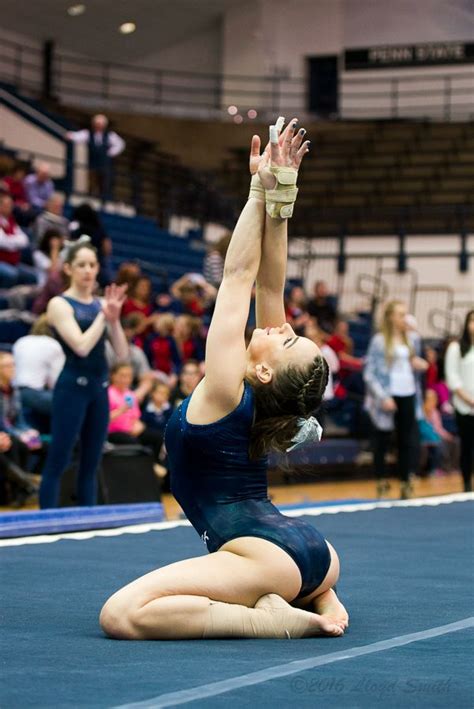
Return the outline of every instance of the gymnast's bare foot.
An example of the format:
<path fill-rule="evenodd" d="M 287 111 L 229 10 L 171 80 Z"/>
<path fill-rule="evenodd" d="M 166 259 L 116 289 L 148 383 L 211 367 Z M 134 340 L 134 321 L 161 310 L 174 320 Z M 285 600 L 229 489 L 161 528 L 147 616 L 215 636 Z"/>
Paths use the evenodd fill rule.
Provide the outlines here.
<path fill-rule="evenodd" d="M 332 618 L 322 614 L 308 613 L 310 625 L 302 637 L 311 637 L 317 635 L 322 635 L 339 636 L 344 634 L 344 629 L 345 627 L 342 622 L 337 621 Z"/>
<path fill-rule="evenodd" d="M 338 624 L 341 624 L 344 629 L 348 627 L 349 623 L 349 616 L 343 604 L 341 603 L 333 589 L 329 589 L 329 590 L 318 596 L 313 601 L 314 613 L 319 614 L 332 621 Z"/>
<path fill-rule="evenodd" d="M 266 594 L 256 603 L 255 608 L 264 609 L 271 611 L 287 614 L 289 618 L 296 619 L 300 626 L 300 631 L 296 637 L 311 637 L 319 635 L 327 635 L 336 637 L 344 634 L 344 628 L 342 623 L 326 616 L 306 611 L 292 607 L 282 598 L 275 594 Z"/>

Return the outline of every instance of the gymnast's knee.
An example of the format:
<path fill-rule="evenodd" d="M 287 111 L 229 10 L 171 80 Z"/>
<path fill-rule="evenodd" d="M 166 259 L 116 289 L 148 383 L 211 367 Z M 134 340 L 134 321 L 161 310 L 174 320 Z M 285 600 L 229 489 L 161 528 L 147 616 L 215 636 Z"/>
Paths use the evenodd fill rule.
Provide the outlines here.
<path fill-rule="evenodd" d="M 126 607 L 112 596 L 103 606 L 99 618 L 99 623 L 104 633 L 110 638 L 115 639 L 130 640 L 139 639 L 137 630 L 133 621 L 134 610 Z"/>

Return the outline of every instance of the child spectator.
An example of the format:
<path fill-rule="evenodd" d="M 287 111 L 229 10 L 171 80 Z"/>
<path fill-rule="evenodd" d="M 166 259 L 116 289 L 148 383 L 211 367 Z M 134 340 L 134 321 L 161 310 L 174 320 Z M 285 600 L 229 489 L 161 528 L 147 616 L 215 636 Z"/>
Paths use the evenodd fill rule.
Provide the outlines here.
<path fill-rule="evenodd" d="M 129 444 L 138 443 L 144 446 L 150 446 L 153 450 L 155 463 L 158 463 L 162 440 L 162 435 L 157 431 L 146 426 L 141 419 L 141 412 L 139 406 L 139 402 L 136 392 L 131 390 L 133 375 L 132 367 L 127 363 L 118 363 L 111 369 L 111 384 L 108 388 L 110 416 L 108 441 L 115 444 Z"/>
<path fill-rule="evenodd" d="M 430 425 L 432 431 L 437 435 L 439 444 L 440 454 L 439 464 L 445 472 L 450 472 L 456 470 L 456 463 L 459 458 L 459 441 L 454 435 L 444 428 L 440 412 L 438 408 L 438 397 L 436 391 L 432 389 L 427 389 L 425 393 L 424 404 L 424 421 Z M 422 443 L 423 441 L 423 428 L 426 428 L 423 422 L 421 429 Z"/>
<path fill-rule="evenodd" d="M 202 377 L 200 366 L 198 361 L 194 360 L 190 360 L 184 364 L 179 377 L 178 384 L 171 394 L 170 400 L 174 408 L 177 408 L 187 397 L 191 395 L 199 383 Z"/>
<path fill-rule="evenodd" d="M 164 431 L 172 412 L 172 408 L 170 402 L 170 387 L 164 382 L 156 380 L 149 394 L 148 400 L 143 409 L 142 416 L 142 420 L 148 428 L 158 431 L 164 436 Z"/>
<path fill-rule="evenodd" d="M 162 372 L 168 375 L 178 371 L 180 366 L 180 355 L 175 341 L 173 336 L 175 321 L 173 314 L 169 314 L 164 313 L 156 316 L 153 325 L 154 332 L 145 340 L 144 347 L 144 351 L 153 370 Z"/>
<path fill-rule="evenodd" d="M 199 318 L 194 318 L 188 315 L 180 315 L 175 319 L 174 334 L 174 339 L 178 350 L 180 361 L 183 364 L 191 359 L 200 362 L 204 360 L 204 343 L 200 333 L 202 322 Z"/>

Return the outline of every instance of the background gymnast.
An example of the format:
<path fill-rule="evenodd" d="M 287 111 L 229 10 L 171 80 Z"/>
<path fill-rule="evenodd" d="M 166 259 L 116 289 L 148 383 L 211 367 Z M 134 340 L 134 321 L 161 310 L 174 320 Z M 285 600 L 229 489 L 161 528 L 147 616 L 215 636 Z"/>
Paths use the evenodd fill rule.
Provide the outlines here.
<path fill-rule="evenodd" d="M 66 355 L 65 365 L 57 381 L 53 395 L 51 432 L 52 440 L 45 466 L 43 470 L 39 497 L 41 508 L 58 507 L 61 476 L 69 463 L 75 443 L 80 439 L 80 456 L 77 479 L 78 506 L 95 505 L 97 484 L 96 475 L 107 433 L 109 419 L 108 388 L 108 368 L 105 356 L 106 325 L 113 348 L 122 361 L 128 357 L 128 345 L 120 323 L 120 314 L 125 295 L 126 286 L 112 285 L 106 288 L 103 300 L 93 296 L 99 267 L 96 249 L 82 236 L 79 241 L 67 248 L 64 257 L 64 271 L 70 279 L 70 286 L 62 295 L 54 297 L 48 305 L 47 314 L 49 323 L 54 329 Z"/>
<path fill-rule="evenodd" d="M 348 615 L 332 589 L 339 576 L 339 561 L 335 551 L 315 528 L 301 520 L 285 517 L 268 501 L 265 454 L 271 449 L 284 451 L 304 441 L 319 439 L 321 428 L 311 414 L 320 403 L 327 381 L 327 365 L 313 341 L 297 336 L 285 321 L 283 297 L 287 252 L 287 224 L 296 196 L 297 170 L 308 148 L 304 129 L 298 130 L 295 118 L 280 137 L 282 118 L 270 130 L 271 143 L 260 157 L 260 139 L 253 136 L 250 163 L 252 177 L 250 195 L 235 228 L 225 262 L 225 268 L 207 340 L 205 378 L 171 417 L 166 434 L 173 492 L 211 554 L 182 561 L 148 573 L 115 593 L 104 605 L 99 621 L 106 634 L 117 639 L 173 639 L 230 637 L 277 638 L 343 634 L 348 622 Z M 256 309 L 258 326 L 246 351 L 244 337 L 254 279 L 257 283 Z"/>

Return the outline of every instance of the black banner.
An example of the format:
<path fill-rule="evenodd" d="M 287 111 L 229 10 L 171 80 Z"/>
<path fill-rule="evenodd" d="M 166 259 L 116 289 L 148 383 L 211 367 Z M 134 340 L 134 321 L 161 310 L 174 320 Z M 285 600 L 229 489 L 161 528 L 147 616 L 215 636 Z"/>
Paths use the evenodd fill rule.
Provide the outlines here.
<path fill-rule="evenodd" d="M 436 42 L 427 44 L 407 45 L 388 45 L 350 50 L 346 50 L 344 54 L 346 71 L 357 70 L 443 65 L 474 63 L 474 43 L 452 42 Z"/>

